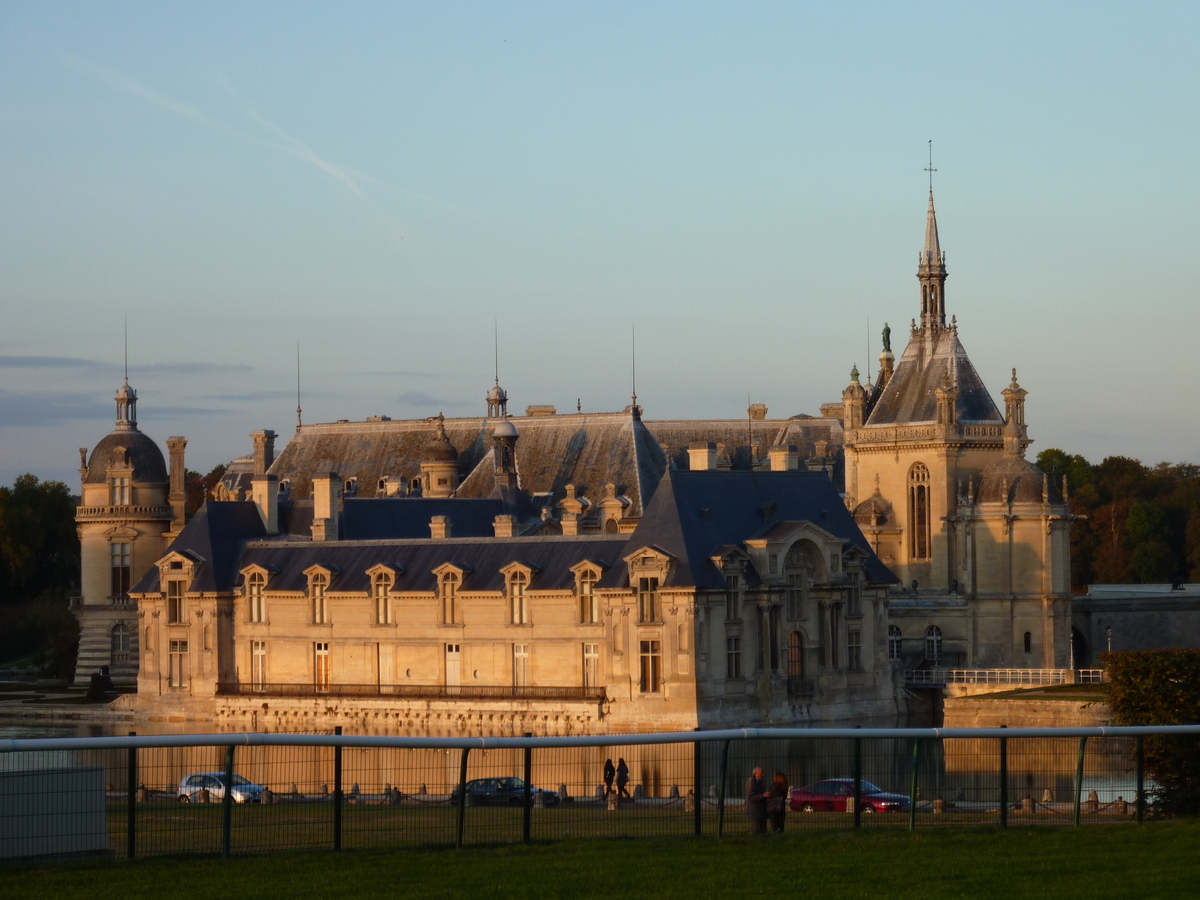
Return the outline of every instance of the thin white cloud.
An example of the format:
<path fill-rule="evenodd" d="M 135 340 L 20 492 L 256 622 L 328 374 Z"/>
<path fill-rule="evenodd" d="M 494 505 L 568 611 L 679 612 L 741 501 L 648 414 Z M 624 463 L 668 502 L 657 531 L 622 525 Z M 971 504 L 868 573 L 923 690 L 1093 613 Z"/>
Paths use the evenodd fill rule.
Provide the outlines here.
<path fill-rule="evenodd" d="M 250 118 L 274 138 L 269 140 L 235 131 L 236 136 L 263 144 L 308 164 L 338 181 L 359 197 L 365 196 L 359 182 L 368 181 L 381 182 L 350 167 L 325 159 L 302 140 L 288 133 L 260 115 L 255 108 L 244 99 L 227 79 L 219 76 L 218 83 L 241 104 Z M 148 87 L 130 76 L 76 57 L 68 57 L 68 63 L 79 71 L 114 90 L 143 100 L 159 108 L 197 123 L 226 130 L 232 130 L 192 106 L 172 99 Z"/>
<path fill-rule="evenodd" d="M 69 61 L 72 66 L 92 78 L 118 91 L 144 100 L 160 108 L 198 123 L 213 124 L 206 115 L 193 107 L 165 96 L 142 84 L 133 78 L 103 66 L 97 65 L 77 57 L 70 57 Z"/>

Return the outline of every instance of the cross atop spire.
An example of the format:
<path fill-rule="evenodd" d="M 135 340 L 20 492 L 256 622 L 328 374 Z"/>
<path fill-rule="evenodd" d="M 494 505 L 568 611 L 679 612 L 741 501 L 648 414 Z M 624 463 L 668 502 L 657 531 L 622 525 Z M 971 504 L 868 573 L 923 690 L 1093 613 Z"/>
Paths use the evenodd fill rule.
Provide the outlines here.
<path fill-rule="evenodd" d="M 930 141 L 930 162 L 928 168 L 930 185 L 924 245 L 920 256 L 917 276 L 921 284 L 921 312 L 920 327 L 922 331 L 945 329 L 945 309 L 944 286 L 946 277 L 945 256 L 941 250 L 932 187 L 932 173 L 937 170 L 932 166 L 931 145 Z"/>
<path fill-rule="evenodd" d="M 938 170 L 932 166 L 932 142 L 930 139 L 929 144 L 929 166 L 925 169 L 929 174 L 929 192 L 932 197 L 932 174 Z"/>

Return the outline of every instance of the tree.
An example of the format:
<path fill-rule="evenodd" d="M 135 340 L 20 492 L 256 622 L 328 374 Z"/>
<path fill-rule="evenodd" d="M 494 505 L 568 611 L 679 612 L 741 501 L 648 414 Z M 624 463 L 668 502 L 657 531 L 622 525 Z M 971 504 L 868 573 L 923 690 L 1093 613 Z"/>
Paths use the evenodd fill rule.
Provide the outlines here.
<path fill-rule="evenodd" d="M 185 480 L 187 492 L 187 501 L 185 509 L 186 516 L 190 519 L 201 507 L 211 495 L 211 492 L 224 474 L 227 468 L 226 464 L 218 464 L 206 476 L 194 471 L 187 470 L 185 474 Z"/>
<path fill-rule="evenodd" d="M 1200 724 L 1200 649 L 1175 649 L 1147 651 L 1106 653 L 1100 656 L 1107 670 L 1109 703 L 1116 725 L 1167 725 Z M 1157 786 L 1152 793 L 1153 813 L 1157 816 L 1198 815 L 1200 810 L 1200 743 L 1195 736 L 1178 737 L 1149 736 L 1144 739 L 1145 769 Z"/>

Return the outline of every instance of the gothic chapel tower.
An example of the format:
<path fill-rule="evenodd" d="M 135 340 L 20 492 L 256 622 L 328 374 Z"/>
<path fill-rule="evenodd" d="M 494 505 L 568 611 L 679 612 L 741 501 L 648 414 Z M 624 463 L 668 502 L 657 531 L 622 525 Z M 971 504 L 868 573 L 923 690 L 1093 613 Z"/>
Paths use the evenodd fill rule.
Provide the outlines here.
<path fill-rule="evenodd" d="M 855 372 L 844 394 L 846 501 L 880 558 L 901 578 L 902 588 L 889 601 L 893 657 L 908 666 L 1052 668 L 1069 665 L 1069 513 L 1062 497 L 1040 469 L 1023 459 L 1030 442 L 1024 416 L 1025 394 L 1015 378 L 1005 391 L 1006 411 L 1002 416 L 960 342 L 955 316 L 946 321 L 946 271 L 931 189 L 924 244 L 919 260 L 920 320 L 913 320 L 907 347 L 895 365 L 886 337 L 877 382 L 864 388 Z"/>

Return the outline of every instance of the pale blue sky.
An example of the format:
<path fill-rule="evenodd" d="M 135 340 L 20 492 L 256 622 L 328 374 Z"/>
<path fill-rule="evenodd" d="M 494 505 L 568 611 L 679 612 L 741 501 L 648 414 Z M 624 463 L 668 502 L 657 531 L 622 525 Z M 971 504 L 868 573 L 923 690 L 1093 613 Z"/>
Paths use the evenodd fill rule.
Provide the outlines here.
<path fill-rule="evenodd" d="M 925 226 L 927 141 L 932 139 L 948 302 L 972 359 L 997 400 L 1013 365 L 1027 390 L 1034 448 L 1200 462 L 1200 425 L 1189 399 L 1198 372 L 1200 203 L 1200 4 L 580 4 L 6 3 L 0 22 L 0 482 L 27 471 L 76 483 L 77 449 L 110 430 L 126 314 L 143 431 L 189 436 L 189 467 L 203 470 L 249 450 L 249 430 L 293 431 L 295 341 L 303 346 L 306 420 L 480 414 L 492 376 L 492 321 L 500 317 L 501 377 L 517 411 L 534 402 L 609 411 L 629 402 L 629 326 L 638 323 L 638 394 L 648 417 L 744 416 L 747 393 L 778 416 L 809 412 L 839 397 L 853 363 L 865 368 L 886 319 L 900 351 L 917 308 L 916 259 Z"/>

